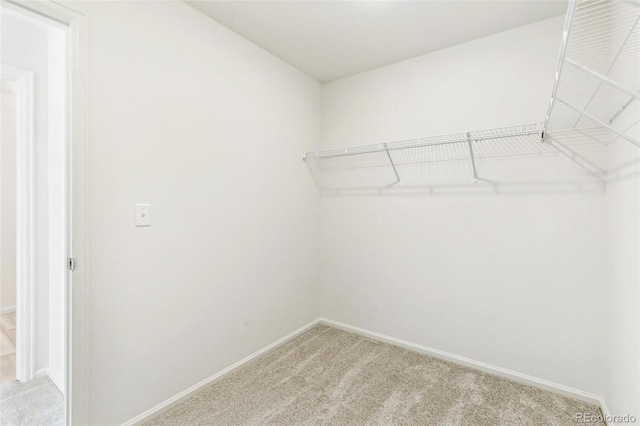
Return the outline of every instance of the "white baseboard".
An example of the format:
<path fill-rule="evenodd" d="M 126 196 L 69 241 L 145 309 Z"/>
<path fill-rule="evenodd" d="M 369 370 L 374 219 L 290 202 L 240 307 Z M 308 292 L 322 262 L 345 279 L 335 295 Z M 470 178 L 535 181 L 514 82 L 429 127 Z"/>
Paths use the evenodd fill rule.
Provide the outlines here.
<path fill-rule="evenodd" d="M 292 339 L 320 323 L 367 337 L 379 341 L 387 343 L 485 372 L 497 376 L 552 392 L 599 406 L 605 416 L 610 415 L 603 398 L 580 390 L 518 372 L 435 349 L 336 321 L 321 317 L 307 324 L 267 346 L 198 383 L 124 423 L 121 426 L 136 426 L 148 421 L 174 406 L 196 394 L 205 387 L 214 383 L 256 358 Z M 37 375 L 44 370 L 39 370 L 36 374 Z M 43 375 L 47 375 L 46 368 Z"/>
<path fill-rule="evenodd" d="M 8 306 L 0 308 L 0 315 L 16 312 L 16 306 Z"/>
<path fill-rule="evenodd" d="M 598 396 L 573 388 L 518 372 L 457 355 L 436 349 L 399 339 L 368 330 L 325 318 L 320 318 L 318 322 L 331 326 L 358 334 L 379 341 L 402 347 L 420 353 L 425 354 L 501 377 L 520 383 L 532 386 L 602 407 L 605 412 L 606 407 L 602 398 Z"/>
<path fill-rule="evenodd" d="M 64 388 L 62 380 L 47 367 L 37 370 L 34 375 L 36 380 L 43 377 L 48 377 L 60 391 L 60 392 L 64 393 Z"/>
<path fill-rule="evenodd" d="M 610 417 L 610 413 L 606 404 L 603 398 L 601 396 L 599 399 L 599 403 L 598 405 L 600 406 L 603 416 L 606 418 Z"/>
<path fill-rule="evenodd" d="M 124 423 L 122 426 L 129 426 L 140 425 L 145 422 L 150 420 L 168 409 L 189 398 L 205 387 L 214 383 L 251 361 L 269 351 L 285 343 L 318 324 L 321 319 L 316 319 L 283 337 L 248 356 L 202 381 L 194 385 L 174 396 Z"/>
<path fill-rule="evenodd" d="M 63 395 L 64 393 L 64 384 L 61 378 L 50 370 L 49 372 L 48 370 L 48 375 L 50 379 L 54 384 L 60 391 Z"/>

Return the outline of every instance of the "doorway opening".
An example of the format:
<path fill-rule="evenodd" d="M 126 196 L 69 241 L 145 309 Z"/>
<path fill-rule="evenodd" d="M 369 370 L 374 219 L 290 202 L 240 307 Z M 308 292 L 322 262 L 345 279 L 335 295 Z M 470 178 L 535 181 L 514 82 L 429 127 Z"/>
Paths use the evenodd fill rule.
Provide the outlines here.
<path fill-rule="evenodd" d="M 68 27 L 54 20 L 30 11 L 4 4 L 0 12 L 2 38 L 1 75 L 2 83 L 1 106 L 0 175 L 0 332 L 2 404 L 13 408 L 0 415 L 0 424 L 64 424 L 68 376 L 68 283 L 67 260 L 69 252 L 69 211 L 68 62 Z M 27 394 L 39 397 L 28 399 L 33 403 L 25 404 Z"/>
<path fill-rule="evenodd" d="M 89 225 L 87 209 L 88 203 L 88 20 L 84 15 L 66 6 L 51 1 L 31 2 L 0 0 L 2 76 L 13 82 L 16 90 L 16 181 L 16 282 L 21 283 L 16 289 L 16 382 L 8 384 L 32 385 L 42 379 L 63 395 L 61 420 L 58 411 L 44 422 L 42 415 L 47 413 L 46 406 L 33 407 L 32 414 L 40 415 L 37 423 L 89 424 L 89 266 L 88 245 Z M 4 419 L 7 409 L 0 413 L 0 424 L 29 423 L 26 419 Z M 16 32 L 16 26 L 6 25 L 12 19 L 22 25 L 31 25 L 32 32 Z M 33 67 L 38 59 L 47 72 L 36 72 Z M 49 287 L 44 291 L 39 291 L 44 277 Z M 42 44 L 42 33 L 46 33 L 46 49 Z M 3 389 L 0 400 L 11 394 Z M 45 55 L 33 48 L 39 43 Z M 40 239 L 46 239 L 46 245 L 38 244 Z M 48 336 L 44 344 L 37 339 Z M 39 33 L 40 42 L 32 37 Z M 54 348 L 49 348 L 49 342 L 54 342 Z"/>

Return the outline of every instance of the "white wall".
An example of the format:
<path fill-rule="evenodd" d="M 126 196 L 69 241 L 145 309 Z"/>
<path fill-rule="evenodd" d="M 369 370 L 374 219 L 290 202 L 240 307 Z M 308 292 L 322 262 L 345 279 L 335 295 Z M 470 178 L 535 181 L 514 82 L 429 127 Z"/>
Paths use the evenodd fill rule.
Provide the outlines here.
<path fill-rule="evenodd" d="M 602 394 L 603 338 L 603 318 L 600 304 L 603 294 L 602 239 L 603 193 L 571 193 L 553 194 L 543 192 L 530 194 L 326 197 L 322 201 L 322 316 L 597 394 Z M 558 17 L 327 84 L 323 93 L 322 146 L 328 148 L 536 122 L 542 121 L 551 90 L 564 17 Z"/>
<path fill-rule="evenodd" d="M 606 313 L 607 338 L 604 342 L 607 352 L 606 377 L 603 395 L 610 413 L 614 415 L 631 414 L 640 420 L 640 334 L 637 329 L 640 322 L 640 271 L 639 267 L 640 251 L 640 212 L 639 203 L 640 187 L 635 166 L 636 174 L 620 180 L 614 179 L 607 187 L 605 210 L 606 281 L 607 297 L 603 306 Z M 640 141 L 639 110 L 637 101 L 612 124 L 620 129 Z M 639 158 L 638 149 L 625 141 L 620 140 L 609 145 L 609 159 L 612 164 L 628 163 Z M 635 121 L 635 126 L 629 127 Z"/>
<path fill-rule="evenodd" d="M 79 2 L 66 5 L 90 16 L 90 171 L 91 390 L 91 424 L 120 424 L 318 317 L 318 198 L 300 155 L 316 146 L 320 86 L 316 82 L 181 2 Z M 134 228 L 134 206 L 138 201 L 152 204 L 152 227 Z"/>
<path fill-rule="evenodd" d="M 4 312 L 8 312 L 15 308 L 16 304 L 16 94 L 12 87 L 13 83 L 7 81 L 7 87 L 3 78 L 1 97 L 1 111 L 0 162 L 0 278 L 0 309 Z"/>

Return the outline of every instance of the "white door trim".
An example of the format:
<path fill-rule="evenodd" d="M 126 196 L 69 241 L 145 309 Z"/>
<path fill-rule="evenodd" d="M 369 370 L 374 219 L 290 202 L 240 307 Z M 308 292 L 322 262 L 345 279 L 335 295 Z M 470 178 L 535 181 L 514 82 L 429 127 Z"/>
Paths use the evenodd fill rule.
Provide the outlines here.
<path fill-rule="evenodd" d="M 89 244 L 89 218 L 88 213 L 89 167 L 89 101 L 88 80 L 89 54 L 88 17 L 66 6 L 53 1 L 27 0 L 0 0 L 2 7 L 23 13 L 31 14 L 35 19 L 49 19 L 64 25 L 68 30 L 68 83 L 67 88 L 68 110 L 67 120 L 68 148 L 68 215 L 67 219 L 69 233 L 67 245 L 68 257 L 75 258 L 76 270 L 68 273 L 66 293 L 65 370 L 65 388 L 66 424 L 71 425 L 90 424 L 89 407 L 90 398 L 89 373 Z"/>
<path fill-rule="evenodd" d="M 16 345 L 16 379 L 22 381 L 32 380 L 35 376 L 34 354 L 35 350 L 34 332 L 35 322 L 35 299 L 34 284 L 35 268 L 33 244 L 34 240 L 33 231 L 34 216 L 33 203 L 33 150 L 34 128 L 34 79 L 33 72 L 2 64 L 1 69 L 2 77 L 10 79 L 14 82 L 16 94 L 16 151 L 17 155 L 16 174 L 17 189 L 16 194 L 16 287 L 17 292 L 16 303 L 16 323 L 18 331 Z"/>

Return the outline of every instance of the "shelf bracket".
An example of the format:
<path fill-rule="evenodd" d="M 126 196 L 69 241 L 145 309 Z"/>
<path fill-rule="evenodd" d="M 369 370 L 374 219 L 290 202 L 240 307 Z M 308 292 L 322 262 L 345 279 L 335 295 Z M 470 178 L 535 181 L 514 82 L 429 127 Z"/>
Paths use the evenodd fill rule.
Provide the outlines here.
<path fill-rule="evenodd" d="M 621 105 L 616 113 L 608 120 L 607 119 L 607 124 L 612 124 L 618 117 L 620 115 L 627 109 L 636 98 L 632 97 L 625 103 L 626 104 Z"/>
<path fill-rule="evenodd" d="M 307 160 L 307 156 L 306 155 L 303 157 L 303 161 L 309 172 L 312 178 L 314 184 L 319 193 L 322 193 L 322 188 L 315 174 Z"/>
<path fill-rule="evenodd" d="M 583 170 L 602 183 L 606 183 L 604 177 L 607 172 L 585 158 L 553 137 L 550 137 L 549 145 L 550 145 L 567 158 Z"/>
<path fill-rule="evenodd" d="M 474 154 L 470 132 L 467 132 L 466 135 L 469 148 L 471 161 L 473 170 L 474 182 L 474 183 L 478 183 L 479 180 L 477 172 Z"/>
<path fill-rule="evenodd" d="M 388 149 L 386 144 L 383 145 L 383 146 L 391 165 L 397 181 L 389 185 L 390 186 L 396 185 L 400 182 L 400 178 L 395 165 Z"/>

